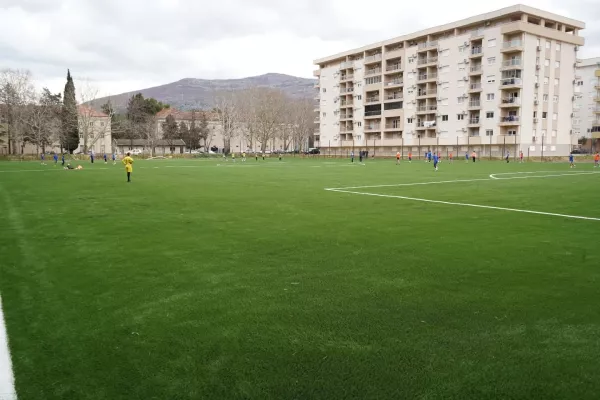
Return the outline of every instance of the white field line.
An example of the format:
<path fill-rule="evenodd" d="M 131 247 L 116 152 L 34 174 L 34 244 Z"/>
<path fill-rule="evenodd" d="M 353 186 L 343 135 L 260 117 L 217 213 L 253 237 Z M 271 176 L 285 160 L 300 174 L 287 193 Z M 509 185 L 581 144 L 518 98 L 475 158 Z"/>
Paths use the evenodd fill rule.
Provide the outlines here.
<path fill-rule="evenodd" d="M 354 191 L 349 189 L 373 188 L 384 187 L 394 187 L 424 185 L 460 182 L 486 181 L 518 179 L 525 177 L 514 177 L 512 178 L 493 178 L 447 181 L 440 181 L 402 184 L 382 185 L 364 186 L 340 188 L 327 188 L 324 190 L 328 191 L 377 197 L 392 198 L 430 203 L 468 207 L 488 209 L 550 216 L 593 221 L 600 221 L 600 218 L 546 212 L 502 207 L 465 203 L 436 200 L 395 195 L 391 195 Z M 583 173 L 558 174 L 552 176 L 561 176 L 591 174 L 595 174 L 598 172 L 581 172 Z M 549 175 L 543 175 L 539 176 L 527 176 L 527 178 L 542 178 L 549 177 Z M 491 174 L 494 175 L 501 175 L 499 174 Z"/>
<path fill-rule="evenodd" d="M 8 342 L 8 340 L 3 311 L 2 310 L 2 302 L 0 296 L 0 400 L 16 400 L 17 398 L 14 386 L 14 377 Z"/>
<path fill-rule="evenodd" d="M 557 172 L 555 171 L 535 171 L 533 172 L 523 172 L 503 173 L 491 174 L 488 176 L 492 179 L 498 180 L 521 179 L 539 178 L 556 177 L 576 175 L 587 175 L 600 173 L 600 172 L 591 171 L 589 172 L 581 172 L 565 173 L 546 175 L 539 175 L 515 176 L 507 178 L 497 177 L 500 175 L 506 175 L 529 174 L 544 173 Z"/>

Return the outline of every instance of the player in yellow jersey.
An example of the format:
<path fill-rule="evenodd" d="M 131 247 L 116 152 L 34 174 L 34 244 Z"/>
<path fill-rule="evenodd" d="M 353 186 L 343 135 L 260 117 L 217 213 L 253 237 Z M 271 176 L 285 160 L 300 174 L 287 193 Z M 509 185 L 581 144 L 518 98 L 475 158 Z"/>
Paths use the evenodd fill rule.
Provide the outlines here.
<path fill-rule="evenodd" d="M 122 162 L 125 165 L 125 169 L 127 174 L 127 182 L 130 183 L 131 181 L 131 175 L 133 167 L 133 164 L 134 160 L 130 157 L 130 153 L 128 152 L 124 158 L 123 157 Z"/>
<path fill-rule="evenodd" d="M 242 162 L 245 162 L 246 160 L 246 152 L 242 152 Z"/>

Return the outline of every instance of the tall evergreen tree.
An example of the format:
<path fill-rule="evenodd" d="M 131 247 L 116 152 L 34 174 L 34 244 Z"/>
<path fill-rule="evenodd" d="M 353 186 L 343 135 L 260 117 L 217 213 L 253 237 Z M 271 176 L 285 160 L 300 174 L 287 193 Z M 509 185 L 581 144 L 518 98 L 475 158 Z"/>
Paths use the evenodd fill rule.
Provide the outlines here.
<path fill-rule="evenodd" d="M 70 153 L 77 149 L 79 145 L 79 137 L 78 114 L 74 83 L 69 70 L 68 69 L 67 80 L 65 86 L 63 98 L 62 119 L 62 129 L 61 146 Z"/>

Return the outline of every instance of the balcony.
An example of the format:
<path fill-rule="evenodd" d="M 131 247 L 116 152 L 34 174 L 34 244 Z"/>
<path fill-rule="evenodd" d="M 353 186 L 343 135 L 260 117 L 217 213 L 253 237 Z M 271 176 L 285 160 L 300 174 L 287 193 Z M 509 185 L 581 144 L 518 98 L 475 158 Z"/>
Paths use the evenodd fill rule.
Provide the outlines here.
<path fill-rule="evenodd" d="M 502 62 L 500 70 L 503 71 L 513 69 L 521 69 L 522 67 L 522 61 L 519 57 L 519 59 L 515 59 L 507 60 Z"/>
<path fill-rule="evenodd" d="M 436 64 L 438 61 L 438 57 L 431 57 L 427 58 L 423 58 L 419 59 L 418 58 L 417 65 L 422 66 L 430 64 Z"/>
<path fill-rule="evenodd" d="M 403 80 L 401 79 L 394 79 L 389 81 L 388 81 L 384 84 L 386 88 L 398 86 L 402 86 L 403 84 Z"/>
<path fill-rule="evenodd" d="M 382 70 L 381 68 L 376 68 L 372 69 L 366 70 L 364 76 L 366 77 L 374 75 L 381 74 Z"/>
<path fill-rule="evenodd" d="M 394 47 L 396 48 L 391 48 L 385 51 L 384 57 L 387 59 L 390 59 L 402 56 L 403 54 L 404 49 L 401 47 Z"/>
<path fill-rule="evenodd" d="M 500 80 L 500 88 L 501 90 L 508 89 L 517 88 L 522 86 L 522 78 L 512 77 L 511 78 L 507 78 Z"/>
<path fill-rule="evenodd" d="M 471 40 L 476 40 L 482 38 L 484 35 L 484 29 L 479 29 L 471 31 L 471 35 L 470 36 Z"/>
<path fill-rule="evenodd" d="M 349 87 L 345 88 L 342 88 L 340 89 L 340 93 L 351 93 L 355 90 L 354 89 L 353 87 Z"/>
<path fill-rule="evenodd" d="M 479 81 L 479 83 L 471 83 L 469 87 L 469 93 L 481 92 L 482 90 L 482 85 Z"/>
<path fill-rule="evenodd" d="M 520 97 L 509 97 L 505 98 L 502 98 L 501 101 L 500 107 L 510 108 L 511 107 L 520 107 L 521 105 L 521 101 Z"/>
<path fill-rule="evenodd" d="M 401 122 L 399 121 L 395 121 L 391 123 L 386 123 L 385 128 L 386 131 L 401 130 Z"/>
<path fill-rule="evenodd" d="M 347 120 L 351 120 L 353 119 L 353 115 L 351 114 L 347 114 L 345 115 L 341 115 L 340 117 L 340 121 Z"/>
<path fill-rule="evenodd" d="M 365 104 L 377 103 L 381 102 L 380 97 L 381 96 L 370 96 L 372 97 L 367 97 L 365 100 Z"/>
<path fill-rule="evenodd" d="M 468 108 L 471 109 L 476 109 L 481 108 L 481 102 L 479 101 L 470 101 L 468 104 Z"/>
<path fill-rule="evenodd" d="M 467 123 L 468 123 L 468 127 L 476 127 L 480 126 L 480 118 L 478 117 L 473 117 L 475 118 L 470 118 Z"/>
<path fill-rule="evenodd" d="M 394 64 L 388 65 L 386 67 L 386 73 L 401 71 L 402 69 L 402 65 L 398 63 Z"/>
<path fill-rule="evenodd" d="M 437 48 L 438 42 L 439 41 L 432 41 L 428 42 L 418 43 L 418 50 L 421 51 L 430 49 Z"/>
<path fill-rule="evenodd" d="M 426 121 L 418 122 L 416 125 L 417 130 L 436 129 L 437 121 L 433 120 L 428 120 L 430 121 Z"/>
<path fill-rule="evenodd" d="M 423 82 L 434 80 L 436 80 L 438 75 L 437 73 L 430 73 L 428 74 L 422 74 L 418 76 L 418 81 Z"/>
<path fill-rule="evenodd" d="M 471 50 L 470 54 L 470 58 L 475 58 L 484 56 L 483 55 L 483 48 L 480 46 L 476 47 L 473 47 Z"/>
<path fill-rule="evenodd" d="M 347 62 L 342 62 L 340 66 L 340 69 L 349 69 L 354 67 L 354 61 L 345 61 Z"/>
<path fill-rule="evenodd" d="M 595 114 L 600 114 L 600 107 L 597 107 L 593 109 L 592 112 Z"/>
<path fill-rule="evenodd" d="M 513 115 L 509 115 L 507 116 L 501 116 L 499 121 L 500 125 L 500 126 L 504 126 L 519 125 L 520 123 L 520 117 L 518 116 Z"/>
<path fill-rule="evenodd" d="M 340 104 L 341 109 L 342 108 L 347 107 L 352 107 L 353 105 L 353 101 L 344 101 L 340 102 Z"/>
<path fill-rule="evenodd" d="M 349 81 L 354 79 L 354 75 L 353 74 L 350 74 L 346 75 L 341 75 L 340 78 L 340 82 Z"/>
<path fill-rule="evenodd" d="M 395 92 L 393 93 L 387 94 L 385 98 L 386 101 L 398 100 L 402 100 L 403 98 L 403 94 L 400 92 Z"/>
<path fill-rule="evenodd" d="M 367 124 L 366 126 L 365 124 L 364 131 L 366 132 L 381 131 L 381 124 Z"/>
<path fill-rule="evenodd" d="M 320 124 L 320 118 L 315 118 L 314 123 L 316 124 Z"/>
<path fill-rule="evenodd" d="M 510 52 L 523 51 L 523 44 L 521 40 L 513 40 L 511 41 L 503 42 L 502 49 L 501 47 L 501 52 Z"/>
<path fill-rule="evenodd" d="M 340 129 L 340 133 L 352 133 L 354 129 L 353 125 L 348 125 L 346 126 L 341 126 Z"/>
<path fill-rule="evenodd" d="M 437 94 L 437 89 L 430 89 L 428 90 L 419 90 L 417 93 L 417 97 L 420 98 L 431 97 L 435 97 Z"/>
<path fill-rule="evenodd" d="M 318 77 L 320 77 L 321 73 L 320 69 L 315 70 L 313 72 L 313 76 Z"/>
<path fill-rule="evenodd" d="M 437 105 L 427 105 L 425 106 L 421 106 L 417 107 L 417 112 L 418 114 L 422 114 L 435 113 L 437 110 Z"/>
<path fill-rule="evenodd" d="M 380 53 L 377 54 L 365 57 L 364 62 L 365 66 L 367 64 L 378 62 L 382 60 L 382 54 Z"/>
<path fill-rule="evenodd" d="M 482 67 L 481 65 L 477 65 L 475 66 L 471 66 L 470 68 L 469 75 L 481 75 L 482 73 Z"/>
<path fill-rule="evenodd" d="M 380 117 L 382 112 L 381 110 L 376 110 L 378 111 L 366 111 L 364 114 L 365 119 L 370 118 L 376 118 Z"/>

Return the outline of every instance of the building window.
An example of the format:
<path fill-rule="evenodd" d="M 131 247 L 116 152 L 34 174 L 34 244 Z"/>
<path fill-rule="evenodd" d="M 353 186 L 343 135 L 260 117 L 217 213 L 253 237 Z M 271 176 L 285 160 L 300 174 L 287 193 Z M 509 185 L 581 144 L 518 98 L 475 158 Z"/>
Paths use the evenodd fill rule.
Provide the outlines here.
<path fill-rule="evenodd" d="M 550 65 L 550 59 L 545 59 L 545 64 L 544 62 L 545 67 L 549 67 Z"/>
<path fill-rule="evenodd" d="M 448 115 L 442 115 L 442 121 L 448 121 Z"/>
<path fill-rule="evenodd" d="M 464 114 L 458 114 L 457 116 L 457 120 L 464 120 Z"/>
<path fill-rule="evenodd" d="M 560 61 L 555 61 L 555 68 L 560 68 Z"/>
<path fill-rule="evenodd" d="M 413 118 L 408 118 L 407 121 L 407 123 L 412 124 L 413 122 Z"/>
<path fill-rule="evenodd" d="M 559 85 L 559 80 L 557 77 L 554 81 L 554 85 L 557 86 Z"/>
<path fill-rule="evenodd" d="M 537 40 L 537 46 L 540 46 L 541 44 L 539 37 Z"/>
<path fill-rule="evenodd" d="M 516 130 L 508 130 L 507 132 L 508 136 L 516 136 L 517 133 Z"/>
<path fill-rule="evenodd" d="M 561 51 L 561 43 L 557 43 L 556 46 L 556 51 Z"/>
<path fill-rule="evenodd" d="M 491 76 L 487 76 L 487 83 L 494 83 L 495 81 L 495 75 L 489 75 Z"/>
<path fill-rule="evenodd" d="M 536 57 L 536 65 L 539 65 L 540 63 L 540 58 L 538 57 Z"/>
<path fill-rule="evenodd" d="M 557 120 L 558 115 L 557 113 L 553 113 L 552 119 L 555 121 Z"/>
<path fill-rule="evenodd" d="M 577 84 L 577 86 L 583 86 L 583 81 L 578 81 Z"/>
<path fill-rule="evenodd" d="M 459 104 L 463 104 L 465 99 L 464 97 L 458 97 L 457 99 L 457 103 Z"/>
<path fill-rule="evenodd" d="M 488 93 L 487 96 L 487 101 L 493 101 L 495 98 L 495 94 L 493 93 Z"/>
<path fill-rule="evenodd" d="M 493 136 L 493 130 L 486 130 L 486 136 Z"/>
<path fill-rule="evenodd" d="M 362 95 L 357 95 L 356 99 L 357 97 L 357 100 L 362 100 Z"/>
<path fill-rule="evenodd" d="M 547 112 L 543 111 L 545 112 L 542 112 L 542 119 L 547 119 Z"/>
<path fill-rule="evenodd" d="M 548 94 L 543 94 L 543 100 L 544 102 L 548 102 L 549 96 Z"/>
<path fill-rule="evenodd" d="M 545 42 L 546 49 L 550 49 L 551 47 L 551 43 L 550 41 L 546 41 L 546 44 Z"/>
<path fill-rule="evenodd" d="M 533 114 L 533 118 L 537 118 L 537 111 L 534 111 Z"/>
<path fill-rule="evenodd" d="M 549 83 L 549 77 L 544 77 L 544 85 L 548 85 Z"/>
<path fill-rule="evenodd" d="M 459 53 L 463 53 L 464 52 L 466 48 L 463 46 L 459 46 Z"/>
<path fill-rule="evenodd" d="M 492 65 L 495 64 L 496 60 L 496 58 L 495 57 L 492 57 L 488 58 L 488 65 Z"/>
<path fill-rule="evenodd" d="M 323 93 L 326 93 L 326 88 L 324 88 L 322 89 Z"/>
<path fill-rule="evenodd" d="M 326 112 L 323 112 L 322 115 L 324 117 L 328 116 L 327 115 Z"/>
<path fill-rule="evenodd" d="M 553 103 L 558 103 L 558 99 L 559 99 L 557 95 L 554 95 L 553 98 Z"/>
<path fill-rule="evenodd" d="M 492 112 L 487 111 L 489 112 L 486 112 L 486 118 L 488 119 L 492 119 L 494 118 L 494 114 L 493 110 Z"/>
<path fill-rule="evenodd" d="M 488 42 L 488 47 L 495 47 L 496 45 L 496 39 L 489 39 Z"/>
<path fill-rule="evenodd" d="M 446 49 L 442 51 L 442 56 L 445 57 L 449 56 L 449 54 L 450 50 L 448 49 Z"/>
<path fill-rule="evenodd" d="M 360 121 L 358 121 L 357 124 L 358 127 L 361 127 L 362 126 L 362 122 Z"/>

